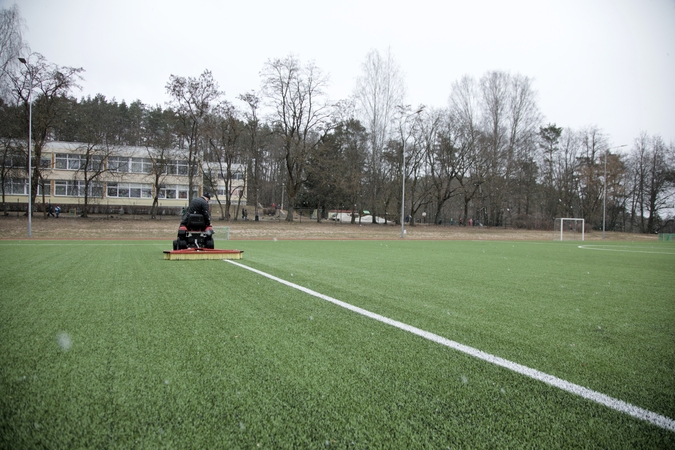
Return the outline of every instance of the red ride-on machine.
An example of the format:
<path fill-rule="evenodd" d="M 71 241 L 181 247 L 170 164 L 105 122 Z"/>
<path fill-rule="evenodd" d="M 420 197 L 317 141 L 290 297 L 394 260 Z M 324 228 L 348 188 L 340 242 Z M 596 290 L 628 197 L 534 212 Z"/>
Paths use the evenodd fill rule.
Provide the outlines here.
<path fill-rule="evenodd" d="M 164 250 L 164 260 L 209 260 L 242 259 L 244 251 L 238 250 L 214 249 L 213 228 L 206 225 L 204 218 L 201 214 L 191 214 L 188 218 L 187 225 L 180 225 L 178 233 L 178 238 L 173 241 L 173 251 Z"/>
<path fill-rule="evenodd" d="M 177 239 L 173 241 L 173 250 L 198 249 L 214 249 L 213 228 L 206 225 L 203 215 L 199 214 L 189 214 L 187 225 L 180 225 Z"/>

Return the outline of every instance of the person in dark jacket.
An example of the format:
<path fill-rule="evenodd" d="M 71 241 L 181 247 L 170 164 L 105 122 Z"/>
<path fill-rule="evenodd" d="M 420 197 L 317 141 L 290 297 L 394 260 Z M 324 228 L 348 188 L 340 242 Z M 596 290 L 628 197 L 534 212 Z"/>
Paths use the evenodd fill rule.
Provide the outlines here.
<path fill-rule="evenodd" d="M 207 227 L 211 225 L 210 218 L 209 207 L 208 203 L 211 197 L 211 193 L 205 192 L 201 197 L 197 197 L 193 198 L 188 207 L 186 212 L 183 216 L 181 222 L 183 226 L 187 225 L 189 214 L 200 214 L 204 217 L 205 225 Z"/>

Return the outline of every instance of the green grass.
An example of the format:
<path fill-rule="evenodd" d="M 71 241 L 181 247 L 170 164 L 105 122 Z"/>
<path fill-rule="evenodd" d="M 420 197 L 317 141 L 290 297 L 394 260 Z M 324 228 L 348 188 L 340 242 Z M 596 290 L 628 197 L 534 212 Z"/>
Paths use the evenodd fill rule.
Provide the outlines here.
<path fill-rule="evenodd" d="M 675 446 L 675 434 L 541 383 L 356 314 L 222 261 L 163 261 L 162 254 L 171 242 L 0 241 L 0 448 L 278 448 L 639 447 L 666 448 Z M 351 304 L 570 381 L 675 419 L 675 245 L 667 244 L 600 243 L 604 251 L 579 249 L 579 243 L 418 241 L 218 241 L 218 246 L 245 250 L 243 263 Z"/>

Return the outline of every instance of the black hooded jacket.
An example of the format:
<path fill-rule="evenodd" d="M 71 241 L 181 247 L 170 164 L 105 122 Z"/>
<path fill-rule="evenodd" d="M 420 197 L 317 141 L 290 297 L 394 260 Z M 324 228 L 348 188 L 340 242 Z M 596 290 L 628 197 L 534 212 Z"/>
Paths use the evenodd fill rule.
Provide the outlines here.
<path fill-rule="evenodd" d="M 188 218 L 190 214 L 202 214 L 204 218 L 206 226 L 211 226 L 210 218 L 208 201 L 203 197 L 195 197 L 191 201 L 187 210 L 181 221 L 181 225 L 187 225 Z"/>

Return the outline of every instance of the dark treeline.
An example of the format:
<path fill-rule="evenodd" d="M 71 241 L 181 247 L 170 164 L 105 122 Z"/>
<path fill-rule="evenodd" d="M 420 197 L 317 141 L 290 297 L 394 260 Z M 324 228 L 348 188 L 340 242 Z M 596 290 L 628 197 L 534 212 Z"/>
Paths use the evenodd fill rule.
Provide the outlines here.
<path fill-rule="evenodd" d="M 204 186 L 215 185 L 210 169 L 202 174 L 203 163 L 232 179 L 235 167 L 245 166 L 248 204 L 263 207 L 283 203 L 290 222 L 297 208 L 321 211 L 320 220 L 331 209 L 362 211 L 400 222 L 402 187 L 405 178 L 405 214 L 414 223 L 476 223 L 481 225 L 549 229 L 557 217 L 580 217 L 596 230 L 601 228 L 605 211 L 606 230 L 652 233 L 673 226 L 666 212 L 672 207 L 675 182 L 675 145 L 644 133 L 620 148 L 612 145 L 609 137 L 595 125 L 575 130 L 543 122 L 530 77 L 497 71 L 489 72 L 478 79 L 468 76 L 454 83 L 445 109 L 405 106 L 403 81 L 392 55 L 372 51 L 367 56 L 352 99 L 332 103 L 326 95 L 327 77 L 314 64 L 303 64 L 294 56 L 266 61 L 261 74 L 261 90 L 238 95 L 235 103 L 228 101 L 208 69 L 196 78 L 171 75 L 165 87 L 169 101 L 163 106 L 149 106 L 138 100 L 128 104 L 100 95 L 77 99 L 73 94 L 84 70 L 58 66 L 33 53 L 23 63 L 17 58 L 27 50 L 20 40 L 0 49 L 2 64 L 0 115 L 3 199 L 6 181 L 26 174 L 27 160 L 26 137 L 29 107 L 32 103 L 33 161 L 33 199 L 41 179 L 41 149 L 50 140 L 82 143 L 94 163 L 112 157 L 121 146 L 145 147 L 154 164 L 178 160 L 187 161 L 191 194 L 196 175 L 204 177 Z M 10 10 L 2 10 L 3 32 L 9 36 L 12 29 Z M 107 166 L 92 163 L 85 179 L 94 180 Z M 228 194 L 222 201 L 227 212 L 233 201 Z"/>

